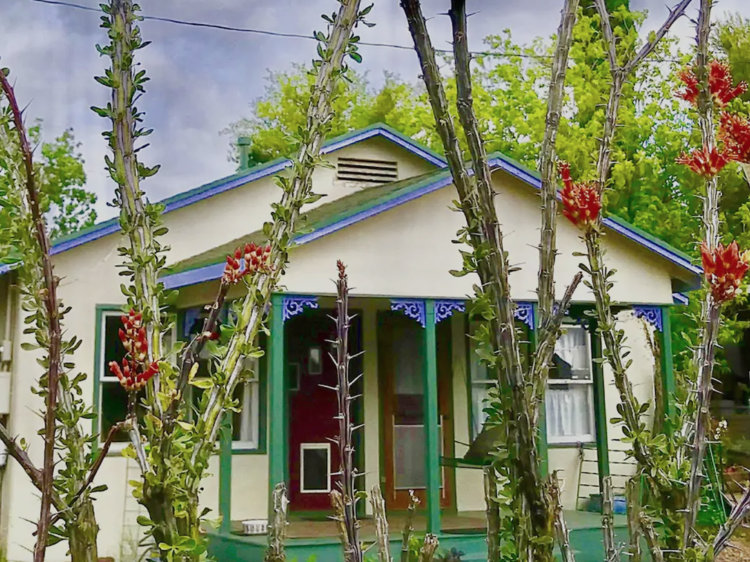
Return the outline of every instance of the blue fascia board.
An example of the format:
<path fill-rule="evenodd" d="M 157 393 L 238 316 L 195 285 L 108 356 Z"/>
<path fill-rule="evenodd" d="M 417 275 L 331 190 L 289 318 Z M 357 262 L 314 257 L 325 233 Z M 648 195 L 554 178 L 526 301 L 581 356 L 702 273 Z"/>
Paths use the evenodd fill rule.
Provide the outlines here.
<path fill-rule="evenodd" d="M 408 137 L 404 137 L 394 133 L 385 126 L 377 125 L 362 130 L 359 134 L 353 134 L 349 137 L 342 140 L 325 145 L 320 151 L 325 155 L 374 137 L 382 137 L 405 149 L 439 168 L 445 168 L 447 165 L 444 159 L 423 149 L 417 142 L 409 142 Z M 273 175 L 291 166 L 291 160 L 287 159 L 278 163 L 241 176 L 233 175 L 209 189 L 175 201 L 166 203 L 164 213 L 171 212 L 254 181 Z M 51 250 L 52 255 L 60 253 L 120 231 L 118 220 L 114 219 L 105 222 L 79 236 L 54 244 Z M 0 265 L 0 275 L 9 272 L 15 265 Z"/>
<path fill-rule="evenodd" d="M 689 300 L 688 296 L 682 293 L 673 293 L 673 300 L 674 304 L 685 305 L 689 304 Z"/>
<path fill-rule="evenodd" d="M 215 280 L 221 278 L 225 265 L 224 261 L 199 268 L 169 275 L 162 276 L 160 280 L 163 282 L 166 289 L 176 289 L 209 281 Z"/>

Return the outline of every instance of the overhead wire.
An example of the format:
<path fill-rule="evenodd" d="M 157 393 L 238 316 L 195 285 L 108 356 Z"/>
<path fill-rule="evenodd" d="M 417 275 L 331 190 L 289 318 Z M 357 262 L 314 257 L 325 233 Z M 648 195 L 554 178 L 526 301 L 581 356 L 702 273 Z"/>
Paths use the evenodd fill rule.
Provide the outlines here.
<path fill-rule="evenodd" d="M 283 38 L 299 39 L 317 41 L 314 35 L 232 26 L 214 23 L 188 20 L 160 16 L 142 15 L 143 20 L 152 21 L 199 28 Z M 471 55 L 475 57 L 520 58 L 548 61 L 552 59 L 552 55 L 546 55 L 492 50 L 494 51 L 471 51 Z M 102 14 L 101 9 L 62 0 L 28 0 L 32 2 L 98 13 Z M 402 45 L 390 43 L 359 41 L 358 45 L 371 47 L 386 48 L 413 51 L 413 46 Z M 658 63 L 679 63 L 684 62 L 678 59 L 658 57 L 652 57 L 645 62 Z M 441 54 L 452 54 L 452 50 L 435 48 L 435 51 Z"/>

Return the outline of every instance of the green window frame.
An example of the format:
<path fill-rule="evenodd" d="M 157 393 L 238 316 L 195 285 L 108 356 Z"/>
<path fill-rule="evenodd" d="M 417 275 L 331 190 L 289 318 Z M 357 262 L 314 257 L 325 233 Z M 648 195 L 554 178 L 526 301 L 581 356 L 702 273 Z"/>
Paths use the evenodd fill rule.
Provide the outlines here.
<path fill-rule="evenodd" d="M 121 360 L 124 353 L 117 333 L 121 326 L 122 306 L 106 304 L 96 306 L 96 319 L 93 404 L 96 415 L 92 422 L 92 431 L 100 436 L 96 444 L 102 444 L 113 424 L 123 420 L 127 412 L 127 395 L 120 385 L 118 379 L 109 373 L 108 364 L 111 360 Z M 252 368 L 254 377 L 238 387 L 236 394 L 245 403 L 251 405 L 250 411 L 255 414 L 251 418 L 247 411 L 233 414 L 233 435 L 240 437 L 233 440 L 232 448 L 234 453 L 243 454 L 264 454 L 266 450 L 266 362 L 265 356 L 255 360 L 256 366 Z M 186 315 L 186 308 L 176 312 L 175 325 L 170 338 L 165 338 L 164 351 L 171 351 L 174 341 L 186 339 L 183 332 Z M 111 451 L 118 452 L 127 444 L 127 434 L 116 435 Z M 188 392 L 192 394 L 196 389 L 191 387 Z M 191 396 L 188 403 L 193 403 Z"/>

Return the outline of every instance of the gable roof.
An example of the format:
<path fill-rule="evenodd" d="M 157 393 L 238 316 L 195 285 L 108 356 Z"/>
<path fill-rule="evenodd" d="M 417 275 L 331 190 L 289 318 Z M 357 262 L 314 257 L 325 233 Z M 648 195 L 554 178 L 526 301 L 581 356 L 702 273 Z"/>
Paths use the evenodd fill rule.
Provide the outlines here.
<path fill-rule="evenodd" d="M 252 182 L 278 173 L 291 166 L 291 160 L 287 158 L 279 158 L 272 161 L 255 166 L 215 181 L 175 195 L 160 201 L 165 207 L 165 213 L 179 209 Z M 385 124 L 377 123 L 367 127 L 327 140 L 320 151 L 325 155 L 372 138 L 382 138 L 392 142 L 439 168 L 445 168 L 447 165 L 443 157 L 420 143 Z M 114 218 L 56 239 L 52 243 L 51 254 L 55 255 L 120 231 L 119 219 Z M 0 275 L 7 273 L 18 264 L 0 264 Z"/>
<path fill-rule="evenodd" d="M 307 213 L 308 219 L 303 232 L 297 234 L 293 240 L 296 245 L 303 245 L 313 241 L 445 187 L 453 183 L 449 170 L 442 169 L 413 178 L 389 184 L 364 189 L 316 208 Z M 224 268 L 224 255 L 231 253 L 240 241 L 237 240 L 174 265 L 168 274 L 161 276 L 167 288 L 178 288 L 220 278 Z M 618 217 L 611 216 L 602 219 L 605 226 L 675 265 L 686 273 L 686 277 L 695 278 L 702 273 L 701 268 L 693 264 L 691 257 L 660 240 L 631 225 Z M 488 156 L 489 164 L 493 170 L 502 170 L 537 189 L 541 188 L 541 175 L 500 153 L 494 153 Z M 242 238 L 242 242 L 253 241 L 260 242 L 263 234 L 259 231 Z"/>

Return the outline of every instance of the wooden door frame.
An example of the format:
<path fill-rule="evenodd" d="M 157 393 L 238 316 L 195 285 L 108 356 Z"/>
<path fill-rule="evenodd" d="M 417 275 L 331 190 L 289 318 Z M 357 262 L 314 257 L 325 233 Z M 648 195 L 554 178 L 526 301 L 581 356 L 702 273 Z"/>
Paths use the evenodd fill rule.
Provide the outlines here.
<path fill-rule="evenodd" d="M 381 406 L 380 425 L 380 482 L 386 503 L 392 506 L 389 510 L 397 511 L 406 509 L 408 505 L 404 500 L 406 496 L 399 497 L 395 489 L 394 434 L 391 422 L 393 415 L 393 366 L 384 361 L 384 357 L 390 357 L 386 351 L 389 338 L 385 331 L 389 317 L 397 318 L 400 313 L 380 309 L 377 313 L 378 338 L 377 336 L 379 402 Z M 443 457 L 450 458 L 454 456 L 455 449 L 454 432 L 453 378 L 452 356 L 453 350 L 452 333 L 449 319 L 436 325 L 438 344 L 444 343 L 437 346 L 439 401 L 439 415 L 442 419 L 443 447 Z M 441 510 L 456 512 L 456 482 L 454 469 L 441 463 L 442 478 L 441 495 Z M 414 490 L 422 501 L 422 508 L 427 508 L 425 489 Z M 404 317 L 407 322 L 414 321 Z M 423 353 L 421 345 L 418 352 Z"/>

